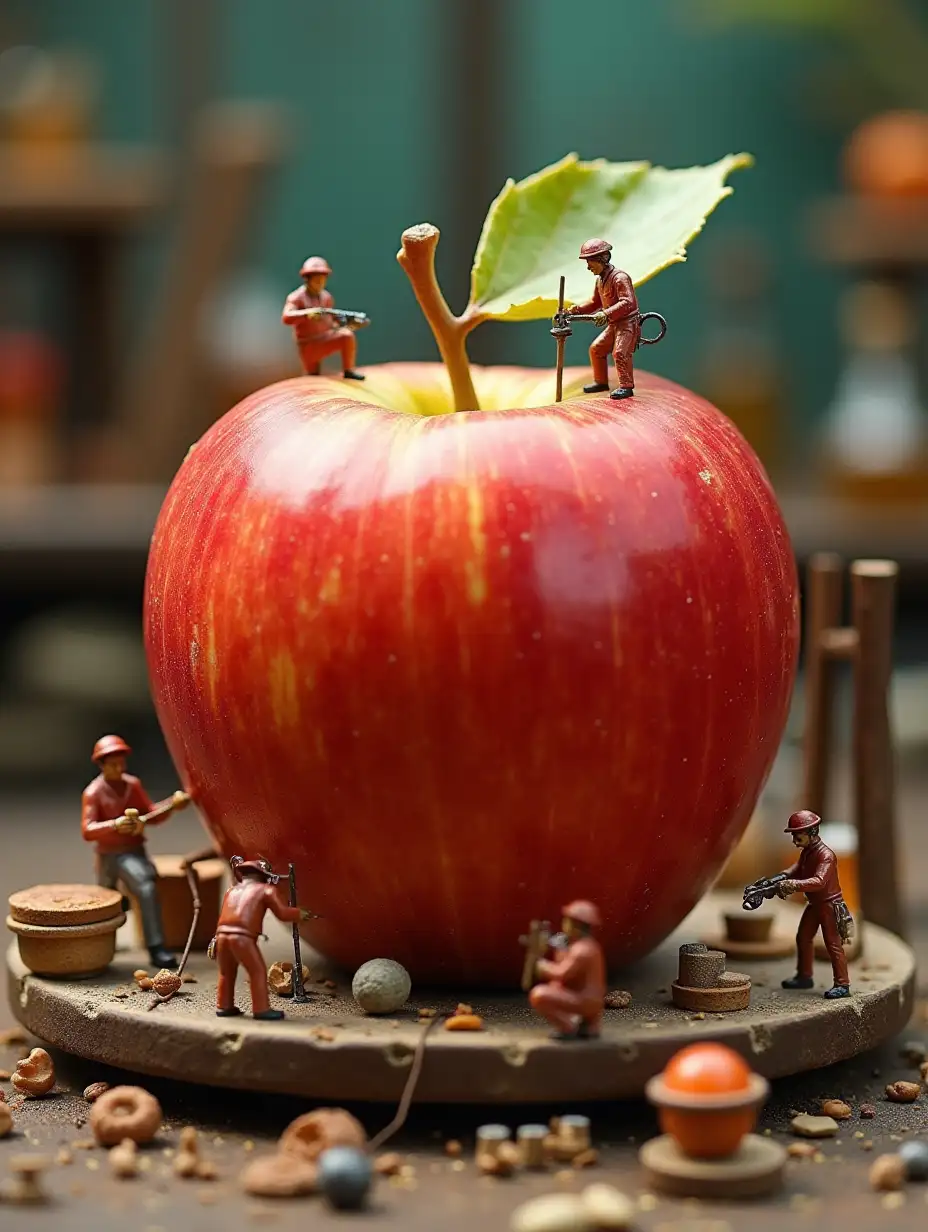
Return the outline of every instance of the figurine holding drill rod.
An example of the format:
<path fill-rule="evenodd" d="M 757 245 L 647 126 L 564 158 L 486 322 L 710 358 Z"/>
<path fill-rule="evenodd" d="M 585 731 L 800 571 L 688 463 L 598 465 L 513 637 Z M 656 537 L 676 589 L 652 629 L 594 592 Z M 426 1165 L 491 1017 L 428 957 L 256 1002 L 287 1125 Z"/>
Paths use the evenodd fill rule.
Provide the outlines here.
<path fill-rule="evenodd" d="M 552 936 L 547 922 L 532 921 L 530 933 L 520 941 L 527 948 L 521 988 L 528 993 L 531 1007 L 554 1027 L 553 1038 L 563 1040 L 597 1038 L 600 1032 L 606 989 L 605 965 L 601 947 L 591 933 L 602 925 L 600 914 L 595 904 L 578 899 L 562 909 L 562 933 Z M 546 957 L 550 949 L 559 955 L 551 960 Z"/>
<path fill-rule="evenodd" d="M 265 859 L 246 860 L 236 855 L 231 861 L 234 882 L 225 895 L 221 909 L 216 935 L 208 953 L 218 962 L 217 1017 L 230 1017 L 242 1014 L 233 1001 L 238 967 L 244 967 L 249 979 L 254 1019 L 276 1021 L 285 1017 L 283 1010 L 270 1009 L 267 979 L 267 968 L 257 944 L 268 909 L 281 921 L 295 925 L 302 921 L 321 917 L 295 904 L 287 905 L 276 888 L 282 879 Z M 298 935 L 294 927 L 295 958 L 294 973 L 294 991 L 302 991 Z M 291 895 L 295 897 L 295 883 L 291 867 L 290 883 Z M 306 1000 L 302 994 L 295 999 Z"/>
<path fill-rule="evenodd" d="M 323 358 L 338 351 L 342 361 L 344 379 L 365 380 L 364 376 L 354 370 L 357 347 L 355 331 L 371 324 L 365 313 L 335 309 L 333 296 L 324 287 L 332 270 L 323 257 L 313 256 L 305 261 L 299 273 L 304 284 L 288 296 L 282 313 L 282 323 L 292 327 L 305 375 L 319 375 Z"/>
<path fill-rule="evenodd" d="M 666 332 L 666 321 L 657 313 L 640 313 L 634 286 L 629 275 L 611 264 L 612 245 L 604 239 L 590 239 L 582 245 L 579 256 L 596 277 L 592 299 L 564 310 L 562 295 L 551 332 L 558 342 L 558 374 L 560 379 L 563 365 L 563 339 L 571 334 L 570 320 L 590 321 L 605 328 L 592 344 L 589 351 L 593 372 L 593 382 L 583 387 L 585 393 L 608 392 L 608 356 L 612 354 L 619 384 L 609 397 L 613 399 L 625 399 L 634 396 L 634 352 L 641 344 L 650 345 L 660 341 Z M 643 338 L 641 330 L 642 322 L 650 318 L 660 321 L 660 331 L 655 338 Z"/>
<path fill-rule="evenodd" d="M 786 898 L 797 892 L 805 893 L 808 901 L 797 931 L 797 975 L 781 982 L 784 989 L 811 989 L 814 985 L 813 973 L 814 939 L 820 926 L 832 966 L 834 986 L 823 994 L 825 998 L 834 999 L 850 995 L 848 967 L 843 948 L 854 939 L 854 923 L 839 886 L 836 855 L 819 837 L 820 816 L 810 811 L 800 811 L 791 816 L 785 832 L 791 835 L 794 845 L 800 850 L 799 859 L 788 869 L 770 878 L 764 878 L 744 888 L 743 909 L 756 910 L 763 900 L 775 897 Z"/>

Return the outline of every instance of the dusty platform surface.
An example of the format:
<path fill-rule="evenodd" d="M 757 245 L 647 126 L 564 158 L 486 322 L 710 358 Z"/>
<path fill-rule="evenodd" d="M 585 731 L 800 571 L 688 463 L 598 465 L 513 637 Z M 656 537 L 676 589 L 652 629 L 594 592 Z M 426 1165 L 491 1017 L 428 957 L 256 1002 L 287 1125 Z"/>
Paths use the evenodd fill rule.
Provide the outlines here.
<path fill-rule="evenodd" d="M 460 997 L 416 989 L 405 1011 L 386 1019 L 363 1016 L 351 998 L 348 981 L 309 958 L 315 979 L 329 975 L 337 981 L 334 990 L 312 981 L 310 1003 L 295 1006 L 288 998 L 271 999 L 288 1014 L 285 1022 L 273 1023 L 215 1017 L 215 964 L 196 954 L 186 969 L 197 978 L 171 1001 L 148 1010 L 154 995 L 137 991 L 131 972 L 147 965 L 142 952 L 121 950 L 105 975 L 81 981 L 42 980 L 22 967 L 15 944 L 8 951 L 9 1004 L 22 1025 L 42 1040 L 85 1059 L 154 1076 L 236 1089 L 303 1096 L 314 1100 L 397 1100 L 401 1094 L 423 1029 L 416 1016 L 421 1006 L 449 1015 L 463 999 L 485 1020 L 483 1032 L 451 1033 L 438 1024 L 430 1031 L 416 1102 L 483 1103 L 612 1099 L 636 1096 L 680 1047 L 705 1037 L 722 1040 L 742 1053 L 758 1073 L 775 1078 L 825 1066 L 869 1050 L 900 1030 L 910 1016 L 914 991 L 914 957 L 904 942 L 878 928 L 865 927 L 864 956 L 851 966 L 852 998 L 826 1002 L 820 994 L 831 985 L 830 967 L 817 963 L 815 990 L 784 993 L 779 980 L 795 971 L 792 958 L 751 964 L 751 1006 L 744 1011 L 695 1015 L 674 1008 L 669 995 L 680 943 L 706 933 L 729 902 L 725 895 L 710 895 L 662 948 L 611 985 L 632 992 L 628 1009 L 607 1011 L 600 1041 L 554 1042 L 523 997 L 462 991 Z M 292 957 L 285 933 L 275 932 L 265 950 L 269 959 Z M 239 1006 L 250 1009 L 244 978 L 240 975 Z M 777 910 L 794 913 L 781 922 L 786 928 L 796 912 L 786 904 Z"/>

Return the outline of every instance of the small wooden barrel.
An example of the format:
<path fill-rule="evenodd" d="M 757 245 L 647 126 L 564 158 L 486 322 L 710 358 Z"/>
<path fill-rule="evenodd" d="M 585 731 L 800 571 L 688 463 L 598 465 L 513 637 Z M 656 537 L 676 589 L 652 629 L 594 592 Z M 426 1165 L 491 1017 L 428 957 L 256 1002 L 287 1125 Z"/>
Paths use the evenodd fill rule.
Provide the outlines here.
<path fill-rule="evenodd" d="M 38 976 L 80 978 L 98 974 L 109 965 L 115 954 L 116 932 L 125 921 L 120 892 L 96 886 L 53 884 L 36 886 L 13 894 L 9 899 L 10 913 L 6 921 L 8 928 L 17 935 L 20 954 L 23 964 Z"/>
<path fill-rule="evenodd" d="M 186 944 L 193 917 L 193 900 L 185 871 L 181 867 L 182 857 L 178 855 L 160 855 L 151 857 L 158 872 L 158 887 L 164 931 L 164 944 L 169 950 L 182 951 Z M 205 951 L 216 932 L 221 902 L 223 878 L 228 866 L 222 859 L 211 859 L 196 863 L 193 867 L 198 879 L 201 908 L 192 946 L 193 951 Z M 129 895 L 137 942 L 143 949 L 146 945 L 139 908 L 134 896 Z"/>
<path fill-rule="evenodd" d="M 681 947 L 679 958 L 679 983 L 689 988 L 713 988 L 718 986 L 719 979 L 725 969 L 726 957 L 723 952 L 708 949 L 703 952 L 686 951 Z"/>
<path fill-rule="evenodd" d="M 769 940 L 773 925 L 773 915 L 741 911 L 724 913 L 725 935 L 727 940 L 738 942 L 753 943 L 765 942 Z"/>

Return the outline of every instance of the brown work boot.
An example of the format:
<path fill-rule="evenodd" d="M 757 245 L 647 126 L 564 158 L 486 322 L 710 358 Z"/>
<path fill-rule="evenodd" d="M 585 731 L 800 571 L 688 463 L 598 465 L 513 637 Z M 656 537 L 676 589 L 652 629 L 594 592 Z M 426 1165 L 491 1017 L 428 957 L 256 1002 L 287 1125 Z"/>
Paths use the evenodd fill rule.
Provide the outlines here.
<path fill-rule="evenodd" d="M 609 388 L 608 383 L 602 383 L 594 382 L 594 383 L 584 386 L 582 391 L 585 393 L 592 393 L 607 392 Z"/>
<path fill-rule="evenodd" d="M 348 369 L 343 372 L 343 379 L 347 379 L 354 380 L 363 381 L 367 378 L 365 376 L 352 369 Z"/>
<path fill-rule="evenodd" d="M 614 400 L 619 400 L 628 398 L 634 396 L 634 387 L 621 387 L 612 391 L 610 397 Z"/>

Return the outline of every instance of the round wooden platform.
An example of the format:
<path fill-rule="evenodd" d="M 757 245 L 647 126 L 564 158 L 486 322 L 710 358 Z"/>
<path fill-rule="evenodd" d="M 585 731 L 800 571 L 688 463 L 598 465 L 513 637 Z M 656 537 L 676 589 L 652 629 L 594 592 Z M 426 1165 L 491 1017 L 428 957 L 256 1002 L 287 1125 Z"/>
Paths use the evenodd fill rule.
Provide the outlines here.
<path fill-rule="evenodd" d="M 759 1197 L 771 1193 L 782 1185 L 787 1155 L 783 1145 L 754 1134 L 747 1134 L 735 1155 L 720 1160 L 699 1160 L 686 1157 L 668 1134 L 648 1140 L 639 1150 L 639 1160 L 651 1187 L 663 1193 L 681 1197 L 739 1199 Z"/>
<path fill-rule="evenodd" d="M 131 976 L 137 967 L 151 967 L 142 951 L 118 950 L 113 966 L 101 976 L 72 982 L 33 977 L 21 964 L 15 941 L 7 955 L 10 1003 L 21 1024 L 47 1043 L 85 1058 L 145 1074 L 231 1088 L 286 1093 L 320 1101 L 395 1100 L 401 1095 L 422 1030 L 415 1012 L 425 1006 L 447 1015 L 464 999 L 485 1019 L 485 1031 L 453 1034 L 436 1025 L 429 1035 L 416 1101 L 470 1103 L 603 1100 L 636 1096 L 681 1046 L 707 1038 L 723 1041 L 740 1052 L 757 1072 L 771 1079 L 827 1065 L 867 1050 L 902 1029 L 912 1012 L 914 955 L 900 939 L 873 926 L 864 926 L 864 959 L 851 966 L 852 998 L 826 1002 L 820 994 L 832 984 L 830 968 L 817 965 L 814 991 L 784 993 L 779 980 L 795 972 L 792 958 L 753 965 L 751 1003 L 748 1010 L 698 1017 L 673 1007 L 670 994 L 679 944 L 708 932 L 730 900 L 712 893 L 661 948 L 610 985 L 632 992 L 628 1009 L 607 1009 L 601 1040 L 556 1043 L 521 995 L 482 994 L 472 990 L 433 992 L 414 988 L 408 1008 L 387 1020 L 362 1016 L 350 997 L 350 978 L 326 971 L 307 954 L 315 978 L 331 975 L 338 983 L 332 991 L 313 981 L 310 1002 L 301 1006 L 273 996 L 271 1003 L 287 1010 L 287 1019 L 279 1023 L 215 1018 L 216 966 L 203 955 L 193 955 L 187 970 L 197 978 L 170 1001 L 147 1012 L 153 994 L 138 992 Z M 275 929 L 264 951 L 269 961 L 292 957 L 285 931 Z M 238 1004 L 251 1009 L 243 973 L 239 975 Z"/>

